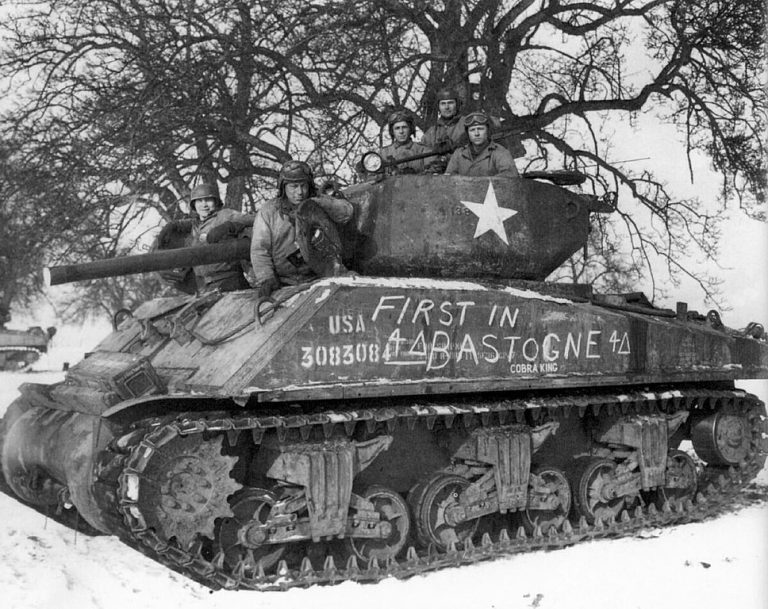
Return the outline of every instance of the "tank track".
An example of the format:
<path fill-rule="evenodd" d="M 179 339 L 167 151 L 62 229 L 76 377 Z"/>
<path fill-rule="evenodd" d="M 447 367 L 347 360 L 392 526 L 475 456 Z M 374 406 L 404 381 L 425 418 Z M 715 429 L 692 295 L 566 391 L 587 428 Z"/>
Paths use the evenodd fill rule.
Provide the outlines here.
<path fill-rule="evenodd" d="M 97 470 L 96 494 L 113 529 L 119 531 L 123 540 L 166 566 L 214 589 L 282 590 L 319 584 L 336 584 L 344 581 L 375 582 L 388 577 L 405 578 L 452 566 L 462 565 L 531 551 L 556 549 L 584 541 L 630 536 L 652 528 L 704 520 L 733 508 L 740 494 L 763 466 L 768 448 L 768 433 L 764 405 L 757 397 L 738 390 L 679 389 L 656 393 L 595 393 L 485 402 L 479 404 L 428 402 L 399 406 L 330 411 L 315 414 L 281 415 L 200 416 L 197 412 L 142 421 L 126 434 L 115 439 L 101 456 Z M 619 517 L 588 524 L 583 517 L 578 523 L 566 519 L 562 526 L 542 534 L 538 528 L 529 536 L 522 530 L 499 530 L 483 534 L 479 544 L 469 541 L 460 549 L 451 544 L 446 552 L 431 546 L 425 551 L 409 546 L 403 557 L 380 564 L 375 558 L 362 565 L 354 556 L 339 565 L 331 553 L 320 564 L 306 555 L 289 566 L 284 559 L 266 573 L 259 563 L 255 574 L 246 575 L 243 568 L 225 569 L 223 556 L 204 557 L 199 548 L 186 551 L 173 541 L 167 542 L 146 525 L 137 503 L 129 496 L 129 480 L 144 471 L 153 453 L 175 437 L 198 434 L 250 432 L 256 440 L 266 431 L 275 430 L 281 439 L 293 432 L 307 438 L 313 427 L 320 425 L 327 439 L 341 427 L 349 438 L 360 423 L 370 431 L 392 429 L 398 425 L 426 424 L 431 430 L 438 421 L 443 425 L 485 426 L 533 420 L 539 422 L 572 416 L 583 417 L 586 413 L 645 414 L 714 409 L 725 405 L 748 417 L 751 428 L 750 458 L 733 468 L 706 466 L 699 478 L 698 490 L 693 500 L 666 502 L 660 510 L 652 503 L 622 512 Z"/>
<path fill-rule="evenodd" d="M 39 360 L 43 352 L 37 348 L 20 346 L 11 348 L 8 347 L 4 348 L 0 347 L 0 367 L 0 371 L 22 372 L 28 369 Z M 34 353 L 37 357 L 32 361 L 28 362 L 21 367 L 9 367 L 9 364 L 16 363 L 20 361 L 13 358 L 16 355 L 26 354 L 27 353 Z M 10 359 L 6 359 L 9 355 Z"/>

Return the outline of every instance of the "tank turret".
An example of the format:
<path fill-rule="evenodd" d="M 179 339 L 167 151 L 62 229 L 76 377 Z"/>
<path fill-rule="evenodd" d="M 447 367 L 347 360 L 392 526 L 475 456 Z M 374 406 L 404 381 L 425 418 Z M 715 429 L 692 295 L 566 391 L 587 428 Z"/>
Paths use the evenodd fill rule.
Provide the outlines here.
<path fill-rule="evenodd" d="M 116 329 L 54 385 L 26 383 L 1 421 L 0 450 L 4 480 L 18 497 L 44 510 L 73 509 L 95 529 L 118 536 L 164 564 L 214 588 L 283 589 L 295 586 L 400 577 L 519 552 L 553 548 L 606 536 L 634 535 L 638 530 L 709 517 L 735 497 L 765 463 L 767 431 L 764 403 L 735 386 L 739 379 L 768 378 L 768 343 L 759 323 L 740 330 L 729 328 L 715 311 L 702 315 L 679 303 L 674 311 L 652 306 L 641 294 L 599 295 L 587 287 L 546 283 L 546 276 L 587 241 L 589 213 L 610 211 L 614 204 L 533 179 L 406 175 L 372 179 L 345 191 L 355 208 L 354 222 L 344 234 L 345 264 L 359 273 L 279 289 L 266 299 L 251 289 L 154 299 L 121 317 Z M 124 259 L 95 272 L 99 263 L 52 275 L 52 281 L 170 268 L 247 257 L 247 240 L 226 247 L 202 247 Z"/>
<path fill-rule="evenodd" d="M 358 230 L 364 237 L 350 263 L 359 272 L 370 275 L 469 278 L 523 279 L 542 281 L 574 253 L 587 244 L 590 212 L 614 212 L 614 201 L 609 197 L 601 200 L 533 179 L 477 178 L 458 176 L 402 175 L 350 188 L 346 194 L 358 207 Z"/>
<path fill-rule="evenodd" d="M 543 280 L 574 253 L 586 245 L 589 228 L 589 213 L 612 213 L 616 201 L 610 197 L 602 199 L 574 192 L 533 179 L 475 178 L 457 176 L 403 175 L 368 181 L 345 190 L 344 194 L 355 207 L 354 222 L 342 233 L 345 262 L 348 268 L 366 275 L 405 277 L 485 278 Z M 46 283 L 51 286 L 69 282 L 215 263 L 249 259 L 248 240 L 240 239 L 209 245 L 163 250 L 145 254 L 71 265 L 51 267 L 45 271 Z M 558 173 L 537 172 L 536 177 L 556 177 Z"/>

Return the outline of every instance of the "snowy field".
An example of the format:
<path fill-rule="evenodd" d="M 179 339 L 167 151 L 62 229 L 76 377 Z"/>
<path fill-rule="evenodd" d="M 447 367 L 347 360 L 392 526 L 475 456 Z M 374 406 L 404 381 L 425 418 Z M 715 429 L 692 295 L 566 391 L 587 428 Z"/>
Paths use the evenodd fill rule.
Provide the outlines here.
<path fill-rule="evenodd" d="M 174 609 L 307 608 L 406 609 L 412 607 L 462 608 L 617 609 L 711 608 L 768 609 L 768 504 L 763 502 L 707 522 L 649 531 L 640 538 L 591 542 L 552 552 L 539 552 L 418 576 L 405 581 L 389 580 L 371 586 L 353 583 L 283 592 L 213 592 L 157 564 L 108 536 L 88 537 L 61 526 L 0 493 L 0 607 L 7 609 L 37 608 L 66 609 Z M 61 331 L 50 354 L 43 357 L 29 374 L 0 373 L 0 414 L 17 395 L 17 386 L 24 382 L 54 382 L 62 378 L 62 362 L 77 363 L 85 349 L 95 344 L 107 328 Z M 766 382 L 739 385 L 766 400 Z M 768 472 L 765 468 L 757 478 L 760 485 L 768 487 Z"/>

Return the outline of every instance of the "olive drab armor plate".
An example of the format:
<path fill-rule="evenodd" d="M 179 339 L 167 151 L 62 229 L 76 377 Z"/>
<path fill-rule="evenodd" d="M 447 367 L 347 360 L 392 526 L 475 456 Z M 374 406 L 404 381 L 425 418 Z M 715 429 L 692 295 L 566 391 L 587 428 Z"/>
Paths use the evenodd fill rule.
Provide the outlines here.
<path fill-rule="evenodd" d="M 264 400 L 420 394 L 439 391 L 460 392 L 628 384 L 663 378 L 678 382 L 764 377 L 768 374 L 768 348 L 750 338 L 733 336 L 704 324 L 612 309 L 515 288 L 493 288 L 469 282 L 345 277 L 327 279 L 276 294 L 275 302 L 261 303 L 262 319 L 255 314 L 258 301 L 255 292 L 238 292 L 201 299 L 148 319 L 139 310 L 78 365 L 74 375 L 85 375 L 89 369 L 104 369 L 112 351 L 126 352 L 146 361 L 171 391 Z M 159 383 L 151 379 L 146 384 L 153 395 Z M 152 312 L 165 310 L 153 304 Z"/>
<path fill-rule="evenodd" d="M 590 207 L 588 201 L 567 190 L 533 180 L 452 176 L 423 176 L 407 175 L 350 188 L 347 195 L 360 209 L 359 230 L 366 237 L 356 254 L 361 272 L 370 275 L 543 279 L 586 243 Z"/>

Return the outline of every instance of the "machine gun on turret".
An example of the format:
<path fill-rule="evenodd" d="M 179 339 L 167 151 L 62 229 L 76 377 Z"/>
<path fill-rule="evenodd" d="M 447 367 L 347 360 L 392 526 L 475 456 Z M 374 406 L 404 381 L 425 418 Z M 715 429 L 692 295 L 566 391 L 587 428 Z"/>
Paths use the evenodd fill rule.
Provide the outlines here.
<path fill-rule="evenodd" d="M 441 155 L 449 155 L 465 144 L 455 146 L 447 145 L 439 145 L 429 151 L 416 154 L 396 159 L 385 159 L 377 152 L 371 151 L 364 153 L 357 165 L 361 171 L 374 175 L 384 175 L 387 169 L 413 161 L 432 158 Z M 583 184 L 588 177 L 581 172 L 568 170 L 555 170 L 551 171 L 535 170 L 521 173 L 522 178 L 530 179 L 547 180 L 559 186 L 575 186 Z M 497 142 L 504 140 L 512 135 L 520 134 L 520 128 L 507 128 L 491 133 L 490 141 Z"/>
<path fill-rule="evenodd" d="M 386 169 L 417 160 L 434 157 L 438 152 L 434 151 L 421 153 L 397 159 L 384 160 L 378 152 L 371 151 L 364 154 L 358 164 L 363 170 L 371 174 L 384 174 Z M 527 179 L 541 179 L 549 181 L 559 186 L 571 186 L 583 184 L 588 179 L 586 175 L 578 171 L 560 170 L 547 171 L 539 170 L 523 172 L 520 177 Z M 452 152 L 460 147 L 447 148 L 447 152 Z"/>

